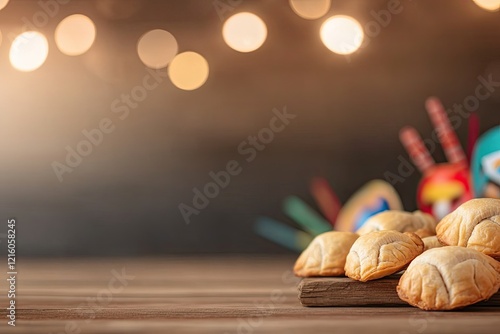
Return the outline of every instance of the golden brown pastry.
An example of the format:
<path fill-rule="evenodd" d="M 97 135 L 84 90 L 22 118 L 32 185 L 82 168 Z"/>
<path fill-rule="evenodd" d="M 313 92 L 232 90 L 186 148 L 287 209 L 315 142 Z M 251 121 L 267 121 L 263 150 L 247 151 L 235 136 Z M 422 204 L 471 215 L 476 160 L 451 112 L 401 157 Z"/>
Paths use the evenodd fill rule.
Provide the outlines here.
<path fill-rule="evenodd" d="M 374 231 L 385 230 L 393 230 L 401 232 L 413 232 L 421 237 L 425 237 L 435 235 L 436 221 L 434 217 L 426 213 L 420 212 L 422 211 L 409 212 L 394 210 L 389 210 L 377 214 L 369 218 L 362 227 L 361 227 L 356 231 L 360 236 Z"/>
<path fill-rule="evenodd" d="M 443 247 L 443 246 L 439 241 L 437 237 L 438 236 L 432 236 L 428 237 L 422 238 L 422 240 L 424 243 L 424 251 L 434 248 Z"/>
<path fill-rule="evenodd" d="M 410 304 L 425 310 L 449 310 L 466 306 L 487 299 L 497 292 L 500 286 L 500 263 L 492 258 L 472 249 L 455 246 L 444 247 L 431 249 L 414 259 L 400 279 L 397 289 L 399 297 Z"/>
<path fill-rule="evenodd" d="M 471 248 L 500 260 L 500 199 L 481 198 L 483 199 L 473 199 L 461 205 L 454 211 L 443 218 L 437 227 L 437 237 L 442 244 Z"/>
<path fill-rule="evenodd" d="M 365 282 L 365 281 L 377 279 L 397 272 L 402 269 L 424 250 L 424 245 L 421 239 L 415 234 L 411 232 L 402 233 L 397 231 L 388 230 L 386 231 L 376 231 L 359 237 L 352 246 L 346 260 L 345 271 L 346 275 L 353 279 Z"/>
<path fill-rule="evenodd" d="M 333 231 L 320 234 L 316 237 L 302 253 L 297 260 L 294 267 L 294 274 L 301 277 L 320 276 L 340 276 L 344 275 L 344 267 L 347 255 L 352 245 L 359 236 L 356 233 Z"/>

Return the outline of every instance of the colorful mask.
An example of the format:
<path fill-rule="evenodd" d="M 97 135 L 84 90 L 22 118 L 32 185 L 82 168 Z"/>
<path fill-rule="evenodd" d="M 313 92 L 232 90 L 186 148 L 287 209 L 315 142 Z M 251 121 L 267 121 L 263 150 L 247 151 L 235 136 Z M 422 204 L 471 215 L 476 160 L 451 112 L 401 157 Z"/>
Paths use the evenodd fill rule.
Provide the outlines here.
<path fill-rule="evenodd" d="M 352 196 L 343 207 L 326 179 L 322 178 L 316 178 L 311 181 L 310 191 L 319 209 L 320 213 L 315 210 L 304 201 L 296 196 L 288 196 L 283 203 L 283 212 L 303 229 L 297 229 L 274 219 L 266 217 L 259 217 L 255 225 L 256 233 L 270 240 L 287 248 L 300 252 L 310 243 L 313 237 L 324 232 L 333 230 L 344 231 L 354 231 L 361 227 L 367 219 L 373 215 L 386 210 L 403 210 L 402 203 L 395 189 L 387 182 L 380 180 L 374 180 L 367 183 Z"/>
<path fill-rule="evenodd" d="M 477 197 L 483 197 L 500 198 L 500 125 L 483 134 L 478 141 L 474 149 L 471 163 L 472 181 L 474 189 L 474 195 Z"/>
<path fill-rule="evenodd" d="M 461 204 L 472 198 L 472 191 L 470 183 L 470 174 L 466 155 L 460 144 L 441 103 L 437 98 L 429 98 L 426 102 L 426 108 L 449 163 L 436 164 L 417 131 L 411 127 L 405 127 L 400 132 L 400 139 L 408 152 L 413 162 L 423 174 L 417 190 L 417 205 L 421 211 L 434 215 L 437 219 L 441 219 L 447 214 L 454 210 Z"/>
<path fill-rule="evenodd" d="M 418 186 L 417 193 L 418 206 L 421 211 L 433 214 L 436 218 L 440 219 L 455 209 L 461 204 L 472 198 L 469 179 L 469 169 L 459 164 L 438 164 L 428 169 L 424 174 Z"/>

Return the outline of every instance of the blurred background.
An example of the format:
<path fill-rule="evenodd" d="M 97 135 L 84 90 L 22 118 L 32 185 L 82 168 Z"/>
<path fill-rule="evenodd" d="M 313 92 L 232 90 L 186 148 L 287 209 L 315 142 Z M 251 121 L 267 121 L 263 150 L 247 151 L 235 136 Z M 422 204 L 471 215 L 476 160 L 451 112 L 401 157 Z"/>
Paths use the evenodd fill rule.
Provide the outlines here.
<path fill-rule="evenodd" d="M 357 1 L 342 0 L 316 1 L 318 8 L 285 0 L 185 0 L 181 1 L 131 0 L 1 0 L 5 6 L 0 12 L 0 93 L 2 104 L 0 115 L 0 186 L 0 234 L 5 232 L 7 218 L 17 218 L 18 254 L 34 256 L 94 256 L 214 253 L 283 253 L 288 251 L 254 234 L 253 225 L 257 216 L 266 215 L 294 225 L 281 211 L 282 198 L 293 193 L 313 205 L 307 186 L 314 175 L 327 178 L 343 202 L 369 179 L 383 179 L 387 172 L 397 173 L 400 156 L 408 157 L 398 138 L 399 128 L 412 124 L 427 139 L 433 130 L 423 105 L 427 96 L 438 96 L 453 115 L 453 104 L 463 104 L 481 82 L 478 77 L 500 82 L 500 14 L 498 1 L 447 0 Z M 192 205 L 194 191 L 211 181 L 210 172 L 223 171 L 230 160 L 237 160 L 242 171 L 186 224 L 178 205 Z M 365 35 L 361 45 L 355 40 L 337 49 L 320 35 L 321 26 L 334 15 L 350 16 Z M 268 125 L 276 110 L 284 110 L 296 117 L 248 162 L 237 148 Z M 223 27 L 234 14 L 250 12 L 261 18 L 266 33 L 262 35 L 262 23 L 250 28 L 257 36 L 246 45 L 231 44 L 231 26 L 224 36 Z M 500 123 L 500 86 L 477 106 L 482 132 Z M 415 197 L 419 171 L 394 184 L 407 210 L 415 210 Z M 95 32 L 75 38 L 83 25 L 61 25 L 64 19 L 73 14 L 83 14 L 92 21 Z M 37 30 L 43 38 L 34 42 L 15 39 L 25 31 Z M 467 121 L 456 129 L 463 146 L 467 142 Z M 96 144 L 87 147 L 85 133 L 94 133 Z M 78 159 L 67 161 L 68 152 L 86 152 Z M 438 162 L 446 161 L 440 148 L 433 155 Z M 91 131 L 102 127 L 101 136 Z"/>

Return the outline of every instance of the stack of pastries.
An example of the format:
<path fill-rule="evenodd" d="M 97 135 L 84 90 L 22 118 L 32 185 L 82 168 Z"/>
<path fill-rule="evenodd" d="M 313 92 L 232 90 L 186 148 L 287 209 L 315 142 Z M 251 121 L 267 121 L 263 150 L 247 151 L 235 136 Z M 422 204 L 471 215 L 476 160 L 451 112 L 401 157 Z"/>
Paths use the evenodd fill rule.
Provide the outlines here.
<path fill-rule="evenodd" d="M 425 310 L 450 310 L 467 306 L 488 299 L 500 289 L 500 225 L 500 199 L 471 199 L 438 222 L 430 215 L 421 212 L 385 211 L 370 218 L 356 233 L 346 232 L 327 232 L 317 236 L 304 251 L 297 260 L 294 267 L 295 274 L 300 277 L 323 276 L 347 276 L 352 279 L 364 282 L 384 277 L 404 270 L 397 287 L 399 297 L 410 304 Z"/>

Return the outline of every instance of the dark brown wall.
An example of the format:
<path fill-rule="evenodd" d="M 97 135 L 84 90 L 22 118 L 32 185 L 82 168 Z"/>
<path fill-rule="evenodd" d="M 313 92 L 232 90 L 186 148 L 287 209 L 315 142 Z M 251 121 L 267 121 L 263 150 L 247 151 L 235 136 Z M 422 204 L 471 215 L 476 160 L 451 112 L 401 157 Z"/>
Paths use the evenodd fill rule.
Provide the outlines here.
<path fill-rule="evenodd" d="M 0 13 L 0 26 L 3 36 L 0 52 L 1 141 L 0 196 L 1 222 L 14 215 L 18 220 L 19 253 L 35 255 L 106 255 L 192 252 L 282 252 L 280 248 L 252 234 L 252 224 L 258 215 L 264 214 L 281 219 L 280 204 L 285 195 L 295 194 L 312 203 L 307 191 L 307 181 L 314 175 L 327 176 L 343 201 L 365 182 L 397 169 L 399 155 L 405 154 L 396 134 L 403 125 L 413 125 L 425 136 L 429 136 L 431 127 L 423 106 L 426 96 L 437 95 L 448 108 L 474 93 L 478 76 L 490 74 L 500 82 L 500 14 L 486 12 L 470 1 L 402 1 L 403 10 L 362 50 L 348 58 L 331 53 L 320 43 L 318 30 L 323 20 L 307 21 L 294 14 L 285 0 L 244 1 L 233 11 L 251 11 L 261 16 L 268 26 L 268 37 L 262 48 L 253 53 L 241 54 L 227 47 L 221 36 L 222 23 L 211 0 L 167 1 L 117 1 L 119 10 L 131 8 L 131 16 L 123 19 L 111 19 L 98 10 L 97 1 L 72 1 L 66 5 L 40 30 L 48 36 L 51 50 L 47 62 L 37 71 L 28 74 L 14 71 L 8 63 L 8 34 L 20 30 L 24 17 L 31 18 L 40 8 L 36 1 L 14 1 Z M 110 108 L 112 101 L 140 83 L 146 72 L 135 51 L 137 40 L 146 31 L 154 28 L 165 28 L 176 37 L 181 51 L 193 50 L 202 54 L 210 64 L 210 77 L 204 86 L 193 92 L 178 91 L 167 79 L 121 122 Z M 90 16 L 97 25 L 97 42 L 87 54 L 74 58 L 61 55 L 55 47 L 53 33 L 58 21 L 76 11 Z M 203 186 L 209 179 L 208 172 L 223 169 L 228 160 L 242 161 L 243 171 L 187 226 L 183 221 L 177 205 L 191 202 L 193 188 Z M 65 146 L 74 147 L 83 138 L 81 130 L 94 128 L 106 116 L 115 121 L 116 129 L 60 183 L 52 170 L 51 163 L 65 160 Z M 274 109 L 284 107 L 297 116 L 253 162 L 246 164 L 236 149 L 241 142 L 267 125 Z M 387 1 L 333 1 L 330 14 L 353 15 L 364 26 L 373 19 L 369 11 L 386 9 Z M 480 103 L 479 113 L 483 131 L 499 123 L 500 89 L 487 100 Z M 408 209 L 415 209 L 415 188 L 420 176 L 416 173 L 396 186 Z M 461 140 L 465 144 L 467 131 L 465 124 L 457 130 Z M 434 156 L 443 162 L 443 154 L 439 149 Z"/>

